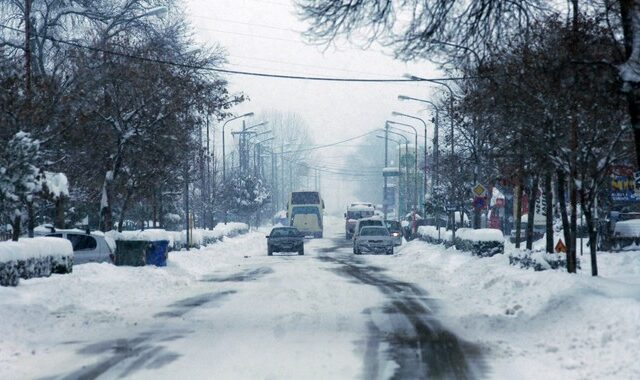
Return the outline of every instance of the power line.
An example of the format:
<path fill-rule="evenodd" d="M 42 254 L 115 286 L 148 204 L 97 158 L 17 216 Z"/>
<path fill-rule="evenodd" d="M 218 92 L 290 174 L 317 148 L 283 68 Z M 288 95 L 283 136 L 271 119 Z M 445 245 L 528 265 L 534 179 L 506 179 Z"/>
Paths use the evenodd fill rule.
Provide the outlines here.
<path fill-rule="evenodd" d="M 436 81 L 453 81 L 471 79 L 480 79 L 473 77 L 455 77 L 433 78 L 418 78 L 414 77 L 410 78 L 386 79 L 380 78 L 356 78 L 315 76 L 276 74 L 261 72 L 255 72 L 220 68 L 188 64 L 161 59 L 144 57 L 105 49 L 86 45 L 80 43 L 64 40 L 49 36 L 41 36 L 36 33 L 32 33 L 34 37 L 39 37 L 54 42 L 74 47 L 116 56 L 148 62 L 198 70 L 202 70 L 225 74 L 250 76 L 277 79 L 335 82 L 370 83 L 410 83 Z M 24 34 L 23 30 L 0 24 L 0 28 L 2 28 Z"/>

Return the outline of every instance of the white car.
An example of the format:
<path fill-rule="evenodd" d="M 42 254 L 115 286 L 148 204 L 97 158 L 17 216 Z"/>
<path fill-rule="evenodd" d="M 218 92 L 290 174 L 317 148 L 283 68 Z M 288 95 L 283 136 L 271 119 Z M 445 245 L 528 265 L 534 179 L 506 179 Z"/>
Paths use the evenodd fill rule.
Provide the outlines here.
<path fill-rule="evenodd" d="M 81 230 L 72 229 L 70 230 L 59 230 L 51 228 L 51 231 L 47 233 L 39 233 L 39 235 L 62 238 L 69 240 L 72 244 L 74 255 L 74 264 L 82 264 L 92 262 L 114 262 L 116 245 L 114 241 L 100 232 L 92 232 L 88 233 Z"/>
<path fill-rule="evenodd" d="M 383 226 L 367 226 L 362 228 L 354 239 L 354 254 L 371 253 L 385 253 L 388 255 L 393 255 L 395 243 L 387 228 Z"/>

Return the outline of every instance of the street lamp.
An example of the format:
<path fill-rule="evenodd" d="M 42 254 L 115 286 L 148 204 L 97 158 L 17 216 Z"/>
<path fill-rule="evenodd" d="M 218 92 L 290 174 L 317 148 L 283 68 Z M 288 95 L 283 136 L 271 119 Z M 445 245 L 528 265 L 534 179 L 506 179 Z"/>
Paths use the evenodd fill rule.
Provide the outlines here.
<path fill-rule="evenodd" d="M 225 122 L 222 127 L 222 148 L 223 170 L 223 183 L 226 182 L 226 165 L 225 138 L 225 128 L 228 123 L 235 120 L 247 117 L 251 117 L 255 114 L 253 112 L 249 112 L 239 116 L 234 117 L 226 121 Z"/>
<path fill-rule="evenodd" d="M 454 93 L 451 87 L 447 84 L 442 81 L 437 80 L 418 77 L 414 75 L 409 74 L 405 74 L 404 77 L 417 81 L 423 81 L 432 83 L 440 85 L 445 87 L 449 91 L 450 95 L 450 116 L 449 114 L 451 129 L 451 150 L 452 160 L 456 159 L 455 158 L 454 141 L 454 123 L 453 119 L 454 113 Z M 452 215 L 452 240 L 455 240 L 455 232 L 456 228 L 455 219 L 455 212 Z M 453 189 L 453 182 L 451 185 Z"/>
<path fill-rule="evenodd" d="M 393 121 L 388 121 L 388 123 L 393 125 L 404 126 L 412 129 L 414 133 L 415 137 L 415 152 L 414 187 L 414 207 L 417 208 L 418 206 L 417 182 L 418 164 L 418 142 L 417 144 L 418 134 L 417 129 L 413 126 L 409 124 Z M 401 116 L 412 117 L 408 115 L 394 111 L 393 110 L 392 115 L 397 116 Z"/>
<path fill-rule="evenodd" d="M 434 186 L 437 185 L 438 159 L 439 154 L 438 141 L 439 119 L 439 107 L 433 102 L 428 100 L 402 95 L 398 95 L 398 100 L 403 101 L 415 101 L 430 104 L 435 110 L 436 114 L 434 126 L 433 149 L 433 157 L 434 163 L 432 172 L 431 195 L 433 198 L 434 194 Z M 427 137 L 426 124 L 424 124 L 425 129 L 424 142 L 426 148 L 427 142 Z M 424 181 L 424 192 L 426 195 L 427 179 L 425 174 Z M 424 155 L 425 164 L 426 166 L 427 158 L 427 152 L 425 147 L 425 157 Z"/>

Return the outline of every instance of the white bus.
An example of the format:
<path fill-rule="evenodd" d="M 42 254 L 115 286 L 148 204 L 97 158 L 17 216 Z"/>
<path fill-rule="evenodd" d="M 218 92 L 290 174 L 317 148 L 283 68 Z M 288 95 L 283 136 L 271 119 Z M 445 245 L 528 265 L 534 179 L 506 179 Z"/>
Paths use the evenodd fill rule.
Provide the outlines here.
<path fill-rule="evenodd" d="M 323 220 L 324 202 L 321 197 L 319 192 L 315 191 L 299 191 L 290 193 L 287 205 L 287 215 L 290 226 L 295 227 L 302 233 L 307 236 L 312 236 L 319 238 L 323 238 Z"/>

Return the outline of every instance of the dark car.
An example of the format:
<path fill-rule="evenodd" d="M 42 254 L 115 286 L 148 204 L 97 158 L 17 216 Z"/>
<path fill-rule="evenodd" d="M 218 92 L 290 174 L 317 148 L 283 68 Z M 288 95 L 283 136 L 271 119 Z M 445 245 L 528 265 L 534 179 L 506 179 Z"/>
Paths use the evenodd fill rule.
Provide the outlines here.
<path fill-rule="evenodd" d="M 389 230 L 390 234 L 393 239 L 396 246 L 402 245 L 403 231 L 402 227 L 400 222 L 391 220 L 385 220 L 384 223 L 386 228 Z"/>
<path fill-rule="evenodd" d="M 266 235 L 268 247 L 268 255 L 270 256 L 275 252 L 296 252 L 300 255 L 304 255 L 304 236 L 297 228 L 291 227 L 274 227 L 271 232 L 267 237 Z"/>

